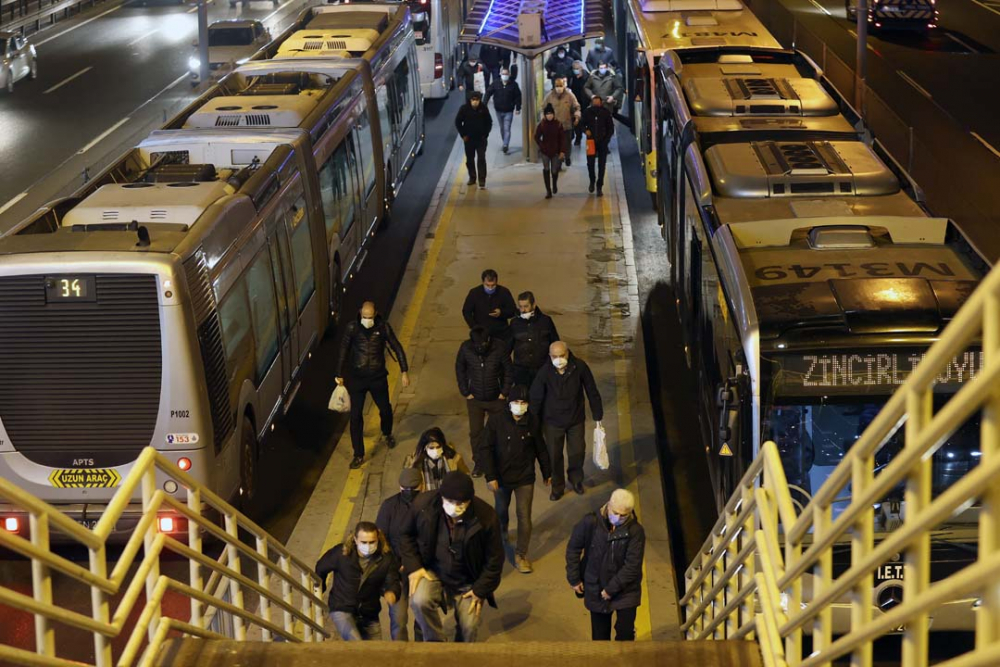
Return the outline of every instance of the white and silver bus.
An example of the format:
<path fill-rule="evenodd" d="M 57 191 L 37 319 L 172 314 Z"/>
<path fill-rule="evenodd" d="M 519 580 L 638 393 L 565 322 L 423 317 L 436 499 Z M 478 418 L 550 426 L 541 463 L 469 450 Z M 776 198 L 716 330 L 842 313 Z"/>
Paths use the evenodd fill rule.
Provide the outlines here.
<path fill-rule="evenodd" d="M 456 71 L 462 60 L 458 39 L 464 18 L 462 0 L 409 0 L 415 36 L 420 73 L 421 91 L 425 99 L 438 99 L 447 97 L 455 82 Z"/>

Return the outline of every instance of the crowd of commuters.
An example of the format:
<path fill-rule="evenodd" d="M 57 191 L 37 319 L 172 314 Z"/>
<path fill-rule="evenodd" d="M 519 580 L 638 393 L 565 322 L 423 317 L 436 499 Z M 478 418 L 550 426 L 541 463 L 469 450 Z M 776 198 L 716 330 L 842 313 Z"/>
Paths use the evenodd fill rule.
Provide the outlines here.
<path fill-rule="evenodd" d="M 484 603 L 495 607 L 508 545 L 512 547 L 514 568 L 525 575 L 534 572 L 529 556 L 534 492 L 538 470 L 553 502 L 559 501 L 567 488 L 585 495 L 584 478 L 586 405 L 598 425 L 603 417 L 603 403 L 591 370 L 559 336 L 554 320 L 539 309 L 532 291 L 521 292 L 516 300 L 493 269 L 487 269 L 467 296 L 461 312 L 471 332 L 458 349 L 455 368 L 458 391 L 467 405 L 473 473 L 438 426 L 424 430 L 398 478 L 399 492 L 384 500 L 375 523 L 359 522 L 351 536 L 322 555 L 316 567 L 325 587 L 328 575 L 334 575 L 329 599 L 332 620 L 343 640 L 381 640 L 381 599 L 388 605 L 392 641 L 409 641 L 409 615 L 414 619 L 414 641 L 477 641 Z M 613 615 L 617 640 L 634 640 L 636 609 L 639 605 L 645 536 L 635 516 L 633 494 L 618 488 L 598 511 L 587 513 L 574 528 L 566 550 L 566 579 L 591 614 L 592 639 L 610 639 Z M 371 393 L 380 410 L 383 438 L 391 447 L 392 418 L 385 373 L 385 355 L 394 354 L 405 374 L 406 357 L 388 324 L 367 301 L 344 338 L 339 369 L 351 360 L 346 382 L 352 399 L 352 439 L 356 409 L 361 415 L 366 391 Z M 476 495 L 473 477 L 484 477 L 493 505 Z M 509 542 L 510 506 L 513 499 L 517 524 L 515 541 Z M 445 617 L 455 614 L 455 636 L 445 633 Z M 355 443 L 354 465 L 363 463 L 364 449 Z"/>

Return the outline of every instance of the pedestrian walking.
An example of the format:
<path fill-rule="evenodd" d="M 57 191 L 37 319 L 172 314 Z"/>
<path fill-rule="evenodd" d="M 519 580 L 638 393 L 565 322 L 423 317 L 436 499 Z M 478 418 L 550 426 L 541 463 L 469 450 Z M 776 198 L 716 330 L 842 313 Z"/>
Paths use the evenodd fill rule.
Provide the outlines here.
<path fill-rule="evenodd" d="M 634 495 L 625 489 L 616 489 L 609 500 L 599 511 L 588 513 L 574 528 L 566 549 L 566 571 L 569 584 L 578 596 L 583 598 L 587 609 L 591 614 L 592 640 L 610 641 L 613 614 L 616 641 L 633 641 L 635 637 L 635 622 L 637 610 L 641 603 L 641 586 L 645 541 L 644 530 L 634 514 Z"/>
<path fill-rule="evenodd" d="M 609 145 L 615 129 L 614 120 L 611 113 L 605 106 L 601 97 L 595 96 L 590 107 L 583 112 L 580 124 L 589 140 L 594 140 L 594 155 L 588 150 L 587 161 L 589 180 L 589 192 L 593 194 L 596 185 L 596 195 L 602 198 L 607 159 L 609 152 Z M 595 161 L 597 168 L 595 175 Z"/>
<path fill-rule="evenodd" d="M 462 313 L 466 323 L 470 329 L 476 326 L 483 326 L 493 338 L 510 341 L 509 321 L 518 311 L 512 295 L 508 288 L 498 283 L 498 273 L 492 269 L 486 269 L 481 274 L 481 285 L 471 288 L 463 304 Z"/>
<path fill-rule="evenodd" d="M 410 467 L 404 467 L 398 478 L 399 492 L 383 501 L 379 509 L 375 524 L 387 540 L 393 553 L 398 557 L 401 552 L 402 536 L 413 501 L 420 492 L 424 480 L 420 470 Z M 390 636 L 393 641 L 408 641 L 409 635 L 409 609 L 408 586 L 401 586 L 400 593 L 395 601 L 389 605 Z"/>
<path fill-rule="evenodd" d="M 334 574 L 329 600 L 331 618 L 342 639 L 346 641 L 381 640 L 382 635 L 379 617 L 381 610 L 380 596 L 392 607 L 401 595 L 399 562 L 385 537 L 375 524 L 362 520 L 348 539 L 325 552 L 314 567 L 322 582 L 322 591 L 326 590 L 327 575 Z"/>
<path fill-rule="evenodd" d="M 573 64 L 573 73 L 569 80 L 569 86 L 577 100 L 581 108 L 581 114 L 586 111 L 590 104 L 590 95 L 585 93 L 585 88 L 586 84 L 589 79 L 589 74 L 582 61 L 576 60 Z M 578 123 L 575 128 L 574 133 L 574 145 L 579 146 L 583 135 L 583 127 Z"/>
<path fill-rule="evenodd" d="M 460 91 L 464 91 L 465 95 L 466 103 L 470 102 L 472 95 L 476 92 L 476 74 L 482 74 L 484 89 L 481 93 L 485 91 L 485 73 L 483 65 L 479 62 L 476 56 L 470 53 L 466 60 L 459 66 L 456 74 L 457 84 Z"/>
<path fill-rule="evenodd" d="M 468 185 L 476 185 L 478 175 L 478 182 L 480 189 L 486 189 L 487 166 L 486 159 L 486 152 L 489 135 L 492 129 L 493 121 L 486 105 L 482 103 L 482 94 L 476 91 L 471 94 L 468 102 L 460 108 L 455 121 L 456 128 L 464 143 L 466 162 L 469 178 Z"/>
<path fill-rule="evenodd" d="M 624 96 L 624 87 L 620 77 L 605 64 L 601 64 L 591 75 L 585 87 L 585 91 L 590 95 L 592 101 L 594 97 L 601 97 L 609 111 L 614 114 L 619 108 Z"/>
<path fill-rule="evenodd" d="M 499 78 L 493 82 L 489 88 L 483 101 L 484 105 L 488 105 L 489 101 L 493 100 L 497 121 L 500 127 L 502 142 L 502 150 L 503 154 L 508 154 L 513 116 L 521 114 L 522 94 L 516 81 L 511 78 L 510 71 L 506 68 L 499 70 Z"/>
<path fill-rule="evenodd" d="M 544 107 L 542 119 L 535 129 L 534 139 L 539 150 L 543 171 L 543 178 L 546 190 L 546 199 L 550 199 L 554 193 L 558 194 L 558 176 L 564 160 L 569 152 L 569 144 L 563 126 L 556 118 L 554 106 L 550 103 Z"/>
<path fill-rule="evenodd" d="M 403 564 L 408 576 L 411 609 L 426 641 L 446 641 L 442 615 L 454 609 L 460 641 L 473 642 L 477 641 L 483 601 L 496 608 L 494 593 L 500 584 L 504 559 L 504 554 L 497 514 L 489 504 L 475 496 L 472 478 L 462 472 L 452 471 L 446 476 L 439 490 L 420 494 L 414 502 L 402 543 Z"/>
<path fill-rule="evenodd" d="M 575 52 L 568 52 L 565 46 L 558 46 L 554 54 L 549 57 L 544 66 L 548 77 L 555 86 L 555 81 L 560 78 L 567 79 L 572 73 L 572 63 L 581 57 Z"/>
<path fill-rule="evenodd" d="M 339 353 L 336 369 L 336 381 L 338 385 L 346 385 L 350 398 L 350 431 L 353 450 L 353 458 L 350 464 L 351 469 L 359 468 L 363 463 L 365 454 L 364 437 L 364 404 L 366 395 L 370 393 L 379 411 L 382 440 L 391 450 L 397 444 L 392 434 L 393 416 L 387 380 L 386 353 L 391 354 L 399 364 L 402 388 L 409 387 L 408 367 L 405 353 L 388 321 L 378 314 L 373 302 L 367 301 L 362 305 L 357 318 L 346 325 Z"/>
<path fill-rule="evenodd" d="M 600 65 L 607 65 L 616 70 L 618 69 L 618 63 L 612 50 L 606 46 L 604 38 L 596 38 L 594 48 L 589 50 L 586 61 L 587 66 L 590 71 L 597 70 Z"/>
<path fill-rule="evenodd" d="M 565 490 L 567 476 L 571 487 L 577 494 L 584 494 L 583 477 L 583 467 L 586 447 L 584 430 L 585 418 L 584 393 L 589 401 L 592 417 L 599 424 L 603 417 L 603 404 L 591 370 L 585 362 L 572 354 L 564 342 L 551 343 L 549 350 L 550 363 L 538 371 L 530 390 L 530 409 L 533 414 L 542 416 L 543 435 L 548 448 L 552 471 L 552 487 L 550 500 L 560 500 Z M 566 472 L 564 477 L 564 442 L 566 453 Z"/>
<path fill-rule="evenodd" d="M 468 414 L 470 445 L 474 459 L 473 477 L 481 477 L 484 473 L 477 455 L 487 415 L 499 414 L 503 409 L 505 400 L 513 383 L 513 373 L 508 349 L 505 341 L 495 341 L 484 327 L 476 326 L 470 332 L 470 338 L 461 344 L 456 359 L 456 375 L 459 391 L 465 397 Z"/>
<path fill-rule="evenodd" d="M 413 454 L 405 459 L 404 467 L 412 467 L 421 472 L 423 480 L 423 491 L 438 490 L 446 473 L 457 470 L 469 474 L 469 469 L 465 461 L 457 451 L 449 445 L 443 432 L 439 427 L 431 427 L 422 433 Z"/>
<path fill-rule="evenodd" d="M 543 101 L 543 108 L 552 105 L 555 115 L 555 119 L 560 122 L 565 134 L 566 144 L 565 162 L 566 166 L 571 166 L 569 147 L 573 139 L 574 128 L 579 121 L 581 112 L 579 103 L 572 91 L 568 89 L 565 78 L 558 78 L 552 91 L 547 94 Z"/>
<path fill-rule="evenodd" d="M 505 411 L 489 417 L 477 460 L 481 461 L 488 486 L 494 494 L 494 503 L 504 541 L 508 540 L 509 522 L 509 508 L 512 496 L 516 501 L 517 533 L 513 564 L 520 573 L 529 574 L 534 570 L 527 556 L 532 529 L 532 507 L 535 478 L 535 464 L 537 460 L 545 485 L 552 483 L 548 454 L 542 441 L 537 418 L 528 412 L 528 389 L 520 384 L 512 388 Z"/>
<path fill-rule="evenodd" d="M 536 374 L 549 360 L 549 349 L 551 344 L 560 340 L 554 321 L 537 306 L 533 292 L 527 291 L 518 294 L 519 315 L 511 320 L 511 331 L 513 342 L 513 363 L 514 383 L 530 388 Z"/>
<path fill-rule="evenodd" d="M 481 44 L 479 51 L 479 60 L 482 64 L 484 70 L 486 90 L 488 90 L 492 83 L 499 77 L 502 68 L 509 67 L 510 61 L 510 53 L 507 49 L 487 44 Z"/>

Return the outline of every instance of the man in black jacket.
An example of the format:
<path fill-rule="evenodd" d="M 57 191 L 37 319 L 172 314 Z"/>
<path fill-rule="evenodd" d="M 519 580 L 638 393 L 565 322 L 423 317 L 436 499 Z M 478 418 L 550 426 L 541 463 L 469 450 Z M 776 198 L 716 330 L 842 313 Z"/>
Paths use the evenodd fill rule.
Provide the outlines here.
<path fill-rule="evenodd" d="M 585 92 L 585 88 L 589 80 L 589 74 L 582 61 L 576 60 L 573 64 L 573 70 L 572 75 L 568 80 L 568 84 L 570 88 L 577 100 L 582 112 L 586 111 L 590 104 L 590 95 Z M 579 146 L 584 135 L 583 123 L 578 123 L 574 129 L 574 133 L 575 137 L 574 144 Z"/>
<path fill-rule="evenodd" d="M 477 181 L 477 175 L 480 189 L 485 189 L 487 172 L 486 155 L 488 137 L 492 129 L 492 118 L 486 106 L 482 101 L 482 94 L 476 91 L 471 94 L 469 102 L 461 107 L 456 117 L 455 124 L 459 134 L 464 143 L 467 167 L 469 178 L 468 185 L 474 185 Z"/>
<path fill-rule="evenodd" d="M 559 78 L 568 79 L 572 74 L 572 65 L 574 61 L 580 59 L 580 55 L 574 51 L 567 52 L 565 45 L 560 45 L 556 49 L 554 54 L 549 57 L 544 66 L 548 77 L 553 82 Z"/>
<path fill-rule="evenodd" d="M 494 593 L 500 584 L 504 559 L 499 523 L 495 511 L 484 501 L 475 497 L 472 479 L 460 470 L 446 473 L 439 490 L 422 493 L 414 502 L 402 540 L 402 557 L 405 571 L 409 573 L 409 590 L 412 611 L 426 641 L 446 641 L 441 612 L 454 608 L 462 642 L 473 642 L 477 639 L 483 600 L 496 607 Z"/>
<path fill-rule="evenodd" d="M 485 71 L 483 66 L 478 60 L 477 56 L 470 53 L 469 57 L 459 66 L 456 75 L 458 87 L 460 91 L 464 91 L 466 102 L 470 100 L 473 93 L 476 92 L 475 87 L 475 75 L 483 72 L 485 84 Z"/>
<path fill-rule="evenodd" d="M 615 641 L 631 641 L 635 639 L 635 622 L 637 609 L 641 602 L 642 565 L 644 557 L 645 534 L 634 513 L 635 502 L 632 493 L 624 489 L 616 489 L 607 503 L 597 512 L 589 512 L 574 528 L 566 549 L 566 571 L 569 584 L 578 596 L 584 598 L 586 607 L 591 613 L 592 639 L 608 641 L 611 637 L 612 615 L 616 613 L 615 628 Z"/>
<path fill-rule="evenodd" d="M 511 78 L 510 71 L 506 68 L 499 70 L 499 75 L 488 88 L 483 103 L 488 105 L 489 101 L 493 99 L 495 112 L 500 126 L 502 142 L 502 153 L 508 153 L 513 115 L 520 114 L 522 101 L 522 93 L 516 81 Z"/>
<path fill-rule="evenodd" d="M 485 44 L 479 45 L 479 58 L 484 70 L 486 90 L 488 90 L 492 82 L 498 78 L 502 68 L 509 66 L 510 62 L 510 51 L 496 46 Z"/>
<path fill-rule="evenodd" d="M 350 467 L 354 470 L 363 464 L 365 454 L 364 439 L 364 403 L 367 393 L 371 393 L 372 398 L 379 410 L 382 438 L 389 448 L 395 447 L 395 440 L 392 435 L 393 416 L 389 393 L 385 358 L 387 347 L 400 365 L 402 387 L 409 387 L 408 367 L 405 353 L 389 323 L 377 313 L 373 302 L 367 301 L 362 305 L 358 318 L 347 324 L 343 335 L 336 370 L 336 381 L 339 386 L 344 384 L 345 363 L 349 362 L 347 369 L 347 383 L 351 404 L 350 429 L 354 455 Z"/>
<path fill-rule="evenodd" d="M 540 415 L 543 421 L 543 433 L 549 452 L 552 469 L 552 488 L 550 500 L 559 500 L 564 493 L 566 482 L 563 469 L 563 445 L 565 440 L 567 459 L 567 474 L 570 485 L 577 494 L 584 494 L 583 467 L 586 447 L 584 431 L 585 413 L 584 392 L 589 400 L 593 419 L 599 424 L 603 417 L 603 404 L 591 370 L 584 361 L 573 356 L 564 342 L 555 342 L 550 346 L 549 355 L 551 363 L 543 367 L 536 376 L 530 391 L 530 409 L 533 414 Z"/>
<path fill-rule="evenodd" d="M 382 501 L 375 523 L 388 540 L 394 554 L 401 555 L 403 533 L 407 524 L 413 501 L 419 493 L 422 482 L 422 476 L 419 470 L 412 468 L 403 468 L 398 479 L 400 492 Z M 396 602 L 389 606 L 390 636 L 393 641 L 408 641 L 408 587 L 404 586 Z"/>
<path fill-rule="evenodd" d="M 518 316 L 512 319 L 510 325 L 513 344 L 513 364 L 514 382 L 530 388 L 536 374 L 549 360 L 549 346 L 560 339 L 552 318 L 545 314 L 537 307 L 533 293 L 529 290 L 518 294 Z"/>
<path fill-rule="evenodd" d="M 477 455 L 486 417 L 501 412 L 503 408 L 503 402 L 513 383 L 512 367 L 506 344 L 502 341 L 495 341 L 483 327 L 475 326 L 470 332 L 470 339 L 461 344 L 456 360 L 456 375 L 459 391 L 465 397 L 468 412 L 470 444 L 474 459 L 474 477 L 479 477 L 483 474 Z"/>
<path fill-rule="evenodd" d="M 509 289 L 498 284 L 498 273 L 492 269 L 485 269 L 481 275 L 482 285 L 471 288 L 464 302 L 462 310 L 463 317 L 470 329 L 475 326 L 482 326 L 495 338 L 508 341 L 510 337 L 509 319 L 519 312 Z"/>
<path fill-rule="evenodd" d="M 512 496 L 516 499 L 517 533 L 514 561 L 515 567 L 524 575 L 534 570 L 527 556 L 532 528 L 531 516 L 535 476 L 535 461 L 537 460 L 546 484 L 551 484 L 551 475 L 548 454 L 540 436 L 538 419 L 528 412 L 528 389 L 518 384 L 512 388 L 507 409 L 490 417 L 483 437 L 479 456 L 489 488 L 494 492 L 495 506 L 502 533 L 506 540 L 509 527 L 509 507 Z"/>
<path fill-rule="evenodd" d="M 587 155 L 587 161 L 589 177 L 589 192 L 594 193 L 596 183 L 597 197 L 603 196 L 603 186 L 610 141 L 614 133 L 614 121 L 611 111 L 605 107 L 601 97 L 596 96 L 591 99 L 591 106 L 584 111 L 581 118 L 581 124 L 588 139 L 593 139 L 595 143 L 596 155 Z M 598 168 L 595 180 L 595 160 Z"/>
<path fill-rule="evenodd" d="M 352 536 L 328 551 L 318 561 L 315 569 L 321 580 L 325 592 L 327 576 L 332 573 L 334 578 L 329 598 L 331 617 L 344 641 L 382 640 L 379 616 L 381 609 L 380 596 L 384 596 L 388 604 L 393 605 L 400 595 L 399 563 L 384 535 L 379 530 L 375 524 L 363 521 L 357 525 Z"/>

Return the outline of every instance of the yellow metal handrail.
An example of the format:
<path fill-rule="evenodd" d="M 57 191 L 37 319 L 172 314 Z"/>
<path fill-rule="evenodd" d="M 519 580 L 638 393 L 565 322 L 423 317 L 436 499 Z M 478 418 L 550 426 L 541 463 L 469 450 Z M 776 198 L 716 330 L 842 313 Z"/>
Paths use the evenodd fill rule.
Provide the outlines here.
<path fill-rule="evenodd" d="M 800 514 L 796 514 L 776 444 L 767 441 L 729 501 L 698 556 L 685 573 L 683 632 L 688 639 L 757 639 L 767 666 L 821 667 L 847 655 L 859 667 L 871 666 L 873 641 L 901 629 L 903 667 L 926 667 L 931 615 L 945 605 L 974 599 L 976 643 L 972 650 L 943 664 L 953 667 L 1000 664 L 1000 508 L 1000 354 L 1000 271 L 991 271 L 915 369 L 847 453 Z M 977 561 L 939 581 L 931 582 L 931 534 L 943 521 L 979 501 Z M 980 463 L 936 498 L 932 496 L 932 458 L 941 446 L 977 412 L 981 412 Z M 984 367 L 936 412 L 932 401 L 934 385 L 956 356 L 982 343 Z M 904 554 L 903 602 L 888 611 L 875 613 L 871 599 L 874 573 L 897 554 Z M 877 540 L 874 531 L 874 506 L 900 484 L 905 484 L 905 505 L 901 525 Z M 904 446 L 876 476 L 874 457 L 902 427 L 905 431 Z M 835 579 L 833 575 L 833 548 L 837 545 L 850 545 L 850 566 Z M 849 611 L 849 627 L 834 640 L 834 608 Z M 803 656 L 803 632 L 812 634 L 812 651 Z M 833 520 L 833 506 L 845 506 Z M 811 588 L 807 601 L 803 596 L 804 583 Z"/>
<path fill-rule="evenodd" d="M 95 667 L 150 665 L 171 632 L 207 638 L 226 638 L 211 626 L 220 612 L 232 619 L 235 639 L 247 639 L 247 626 L 258 627 L 265 642 L 277 636 L 287 641 L 320 641 L 329 635 L 323 627 L 327 609 L 319 594 L 320 581 L 316 573 L 258 525 L 151 448 L 146 448 L 121 484 L 93 530 L 88 530 L 54 507 L 38 499 L 8 481 L 0 478 L 0 497 L 30 517 L 30 539 L 0 530 L 0 545 L 32 561 L 32 595 L 0 586 L 0 603 L 33 613 L 35 625 L 35 649 L 0 644 L 0 664 L 80 667 L 82 663 L 56 655 L 55 623 L 93 633 Z M 53 603 L 51 575 L 54 571 L 91 588 L 91 614 L 65 609 Z M 142 515 L 108 576 L 107 541 L 137 494 L 142 496 Z M 69 560 L 49 548 L 53 528 L 89 550 L 89 568 Z M 163 509 L 188 521 L 187 543 L 158 532 L 157 515 Z M 160 573 L 160 556 L 165 552 L 175 553 L 190 563 L 187 583 Z M 190 600 L 190 619 L 163 617 L 162 601 L 168 591 Z M 110 641 L 119 636 L 136 611 L 139 618 L 116 660 Z M 158 488 L 158 472 L 186 491 L 186 504 Z M 202 548 L 203 534 L 224 546 L 218 559 L 205 554 Z M 256 564 L 256 579 L 241 572 L 241 559 Z M 257 603 L 252 607 L 244 603 L 244 592 L 253 592 Z M 109 599 L 121 592 L 121 598 L 112 615 Z M 240 539 L 241 532 L 254 538 L 253 547 Z M 283 615 L 281 622 L 271 619 L 275 607 Z M 146 599 L 140 611 L 138 603 L 144 592 Z M 219 515 L 221 527 L 210 517 Z"/>

